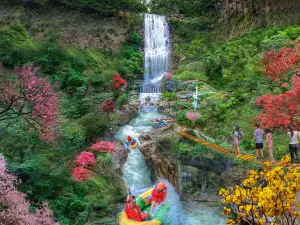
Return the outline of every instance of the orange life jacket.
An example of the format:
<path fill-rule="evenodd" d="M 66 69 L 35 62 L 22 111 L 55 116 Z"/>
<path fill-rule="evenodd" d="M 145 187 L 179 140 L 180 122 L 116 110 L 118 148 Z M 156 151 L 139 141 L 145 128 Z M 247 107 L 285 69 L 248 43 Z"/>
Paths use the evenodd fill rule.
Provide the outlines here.
<path fill-rule="evenodd" d="M 156 186 L 155 188 L 152 192 L 151 202 L 152 201 L 154 201 L 159 204 L 159 203 L 163 202 L 166 196 L 166 189 L 168 188 L 166 188 L 162 191 L 159 192 Z"/>
<path fill-rule="evenodd" d="M 134 208 L 131 207 L 130 203 L 127 203 L 124 210 L 128 218 L 129 219 L 136 220 L 134 221 L 142 222 L 143 220 L 143 216 L 139 207 L 139 206 L 136 205 L 136 203 L 134 203 Z"/>

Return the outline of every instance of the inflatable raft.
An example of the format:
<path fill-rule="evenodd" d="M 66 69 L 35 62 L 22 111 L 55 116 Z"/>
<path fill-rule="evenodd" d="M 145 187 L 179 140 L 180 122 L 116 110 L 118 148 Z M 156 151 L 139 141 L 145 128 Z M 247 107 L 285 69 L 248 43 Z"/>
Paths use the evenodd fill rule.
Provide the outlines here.
<path fill-rule="evenodd" d="M 152 120 L 152 123 L 157 124 L 168 123 L 175 122 L 175 119 L 169 118 L 158 118 L 160 119 Z"/>
<path fill-rule="evenodd" d="M 169 208 L 165 205 L 162 205 L 156 213 L 154 218 L 153 219 L 149 221 L 139 222 L 131 220 L 128 219 L 124 211 L 123 211 L 118 215 L 117 222 L 120 225 L 162 225 L 165 220 L 165 214 L 167 213 L 168 209 Z M 143 199 L 147 199 L 145 198 L 150 197 L 154 188 L 152 188 L 143 193 L 139 196 L 137 197 L 136 202 L 136 203 L 140 208 L 143 212 L 148 212 L 148 214 L 149 214 L 151 206 L 150 203 L 151 202 Z"/>
<path fill-rule="evenodd" d="M 133 149 L 137 148 L 138 144 L 136 140 L 137 139 L 132 139 L 131 143 L 128 139 L 126 142 L 127 143 L 125 143 L 127 148 Z"/>

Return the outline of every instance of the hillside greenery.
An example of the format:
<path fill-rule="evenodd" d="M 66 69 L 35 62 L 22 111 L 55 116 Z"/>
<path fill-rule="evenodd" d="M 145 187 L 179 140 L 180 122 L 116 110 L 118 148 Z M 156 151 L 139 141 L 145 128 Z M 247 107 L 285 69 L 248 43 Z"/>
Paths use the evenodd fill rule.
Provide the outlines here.
<path fill-rule="evenodd" d="M 123 201 L 125 192 L 123 182 L 112 168 L 111 155 L 98 154 L 96 174 L 92 180 L 82 183 L 75 182 L 72 178 L 72 163 L 76 155 L 86 147 L 92 144 L 95 139 L 105 135 L 111 126 L 114 126 L 119 117 L 118 112 L 114 114 L 111 120 L 107 120 L 106 115 L 97 111 L 105 99 L 113 99 L 119 108 L 128 101 L 128 94 L 116 92 L 111 88 L 113 74 L 118 73 L 125 79 L 134 79 L 142 74 L 143 54 L 139 51 L 143 42 L 139 31 L 141 23 L 139 19 L 128 33 L 126 42 L 118 52 L 104 52 L 98 49 L 88 49 L 82 50 L 69 47 L 61 46 L 56 35 L 50 36 L 41 41 L 33 40 L 23 23 L 0 27 L 0 59 L 4 73 L 11 73 L 14 67 L 26 64 L 33 64 L 40 67 L 38 75 L 48 79 L 55 87 L 59 94 L 60 106 L 60 115 L 59 138 L 51 142 L 40 140 L 37 133 L 33 131 L 29 132 L 30 128 L 20 121 L 6 120 L 0 122 L 1 133 L 0 140 L 1 150 L 7 161 L 9 169 L 16 174 L 23 181 L 20 190 L 26 193 L 33 205 L 42 202 L 48 201 L 57 221 L 62 225 L 87 224 L 115 224 L 113 217 L 119 203 Z"/>
<path fill-rule="evenodd" d="M 291 26 L 287 27 L 277 27 L 254 30 L 228 41 L 217 39 L 211 39 L 209 30 L 203 30 L 197 35 L 192 34 L 186 38 L 187 33 L 182 37 L 180 30 L 176 34 L 175 38 L 184 41 L 174 44 L 174 57 L 185 58 L 179 65 L 178 69 L 175 73 L 176 79 L 185 80 L 195 79 L 210 85 L 212 90 L 216 90 L 216 93 L 201 97 L 201 108 L 200 112 L 202 116 L 198 123 L 202 131 L 213 138 L 219 144 L 229 147 L 227 141 L 231 134 L 235 125 L 239 125 L 244 135 L 244 139 L 241 146 L 243 152 L 255 155 L 254 147 L 250 145 L 253 135 L 255 120 L 260 109 L 254 107 L 255 99 L 267 93 L 274 95 L 284 93 L 286 89 L 265 76 L 262 60 L 265 51 L 278 50 L 282 47 L 291 47 L 291 43 L 285 42 L 288 40 L 297 40 L 300 36 L 300 30 L 298 26 Z M 288 153 L 288 140 L 286 136 L 287 130 L 280 129 L 273 131 L 275 145 L 274 154 L 277 160 Z M 181 123 L 191 126 L 191 122 L 186 120 L 183 112 L 181 118 Z M 267 149 L 264 155 L 268 156 Z"/>

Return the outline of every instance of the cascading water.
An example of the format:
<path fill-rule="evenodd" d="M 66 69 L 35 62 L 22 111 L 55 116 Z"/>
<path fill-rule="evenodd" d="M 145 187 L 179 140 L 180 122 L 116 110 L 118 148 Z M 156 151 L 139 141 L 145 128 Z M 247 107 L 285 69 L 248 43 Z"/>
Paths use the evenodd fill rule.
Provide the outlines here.
<path fill-rule="evenodd" d="M 167 72 L 169 67 L 170 45 L 169 30 L 167 22 L 165 16 L 161 16 L 152 14 L 145 14 L 144 18 L 145 40 L 145 46 L 144 50 L 145 54 L 145 64 L 144 83 L 141 84 L 140 99 L 141 104 L 150 103 L 155 104 L 160 98 L 162 89 L 161 84 L 161 80 L 166 72 Z"/>
<path fill-rule="evenodd" d="M 145 69 L 144 80 L 149 82 L 159 76 L 168 71 L 168 66 L 170 50 L 169 30 L 168 25 L 166 21 L 166 17 L 152 14 L 145 14 Z"/>

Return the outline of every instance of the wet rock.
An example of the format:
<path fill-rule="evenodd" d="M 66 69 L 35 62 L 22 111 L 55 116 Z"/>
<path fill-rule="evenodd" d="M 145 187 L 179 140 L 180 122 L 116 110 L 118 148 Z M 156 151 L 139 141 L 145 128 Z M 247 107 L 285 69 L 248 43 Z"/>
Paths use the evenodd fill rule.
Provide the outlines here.
<path fill-rule="evenodd" d="M 119 113 L 120 113 L 120 117 L 117 122 L 118 127 L 119 126 L 122 126 L 128 123 L 134 118 L 138 115 L 138 107 L 135 105 L 123 105 L 121 109 Z"/>
<path fill-rule="evenodd" d="M 139 138 L 140 143 L 139 148 L 140 150 L 146 158 L 147 164 L 151 171 L 152 172 L 151 177 L 154 179 L 164 178 L 168 180 L 173 184 L 175 188 L 179 189 L 179 183 L 178 164 L 175 158 L 172 157 L 167 150 L 170 144 L 173 135 L 176 135 L 168 128 L 160 128 L 162 129 L 157 129 L 149 132 L 143 133 Z"/>
<path fill-rule="evenodd" d="M 122 167 L 127 160 L 129 152 L 129 151 L 124 145 L 122 141 L 118 140 L 114 140 L 115 146 L 116 147 L 114 152 L 112 152 L 113 169 L 117 171 L 120 174 L 122 174 Z"/>

